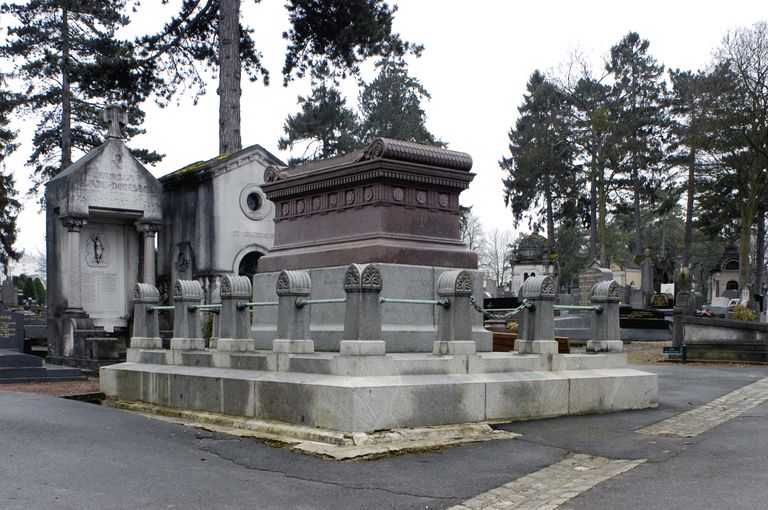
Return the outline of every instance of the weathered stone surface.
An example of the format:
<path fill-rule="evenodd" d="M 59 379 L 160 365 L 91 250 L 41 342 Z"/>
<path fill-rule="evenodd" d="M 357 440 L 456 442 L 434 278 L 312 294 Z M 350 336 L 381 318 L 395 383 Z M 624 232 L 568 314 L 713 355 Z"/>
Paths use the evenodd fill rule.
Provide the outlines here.
<path fill-rule="evenodd" d="M 435 305 L 419 305 L 384 303 L 380 307 L 382 340 L 386 342 L 386 352 L 432 352 L 433 344 L 437 339 L 438 312 Z M 380 271 L 383 284 L 380 296 L 386 298 L 424 299 L 433 300 L 439 299 L 437 291 L 437 279 L 446 268 L 389 264 L 376 264 Z M 311 307 L 310 337 L 315 343 L 315 350 L 338 352 L 343 336 L 346 304 L 340 303 Z M 313 269 L 308 271 L 312 282 L 312 299 L 334 299 L 346 297 L 342 285 L 348 266 Z M 272 306 L 253 307 L 251 334 L 255 340 L 257 349 L 271 349 L 271 341 L 276 337 L 277 321 L 277 306 Z M 253 277 L 253 300 L 257 302 L 276 301 L 275 289 L 278 273 L 260 273 Z M 478 353 L 492 351 L 492 335 L 483 328 L 482 315 L 473 311 L 470 315 L 472 331 L 471 340 L 476 341 Z M 473 294 L 477 302 L 482 302 L 482 272 L 471 270 Z"/>
<path fill-rule="evenodd" d="M 109 396 L 155 403 L 169 401 L 171 406 L 214 412 L 237 411 L 243 415 L 352 432 L 363 432 L 399 427 L 411 427 L 501 419 L 515 420 L 656 406 L 657 380 L 655 375 L 628 369 L 601 369 L 546 372 L 474 373 L 426 374 L 355 377 L 301 372 L 240 370 L 126 363 L 103 368 L 101 372 L 102 388 Z"/>

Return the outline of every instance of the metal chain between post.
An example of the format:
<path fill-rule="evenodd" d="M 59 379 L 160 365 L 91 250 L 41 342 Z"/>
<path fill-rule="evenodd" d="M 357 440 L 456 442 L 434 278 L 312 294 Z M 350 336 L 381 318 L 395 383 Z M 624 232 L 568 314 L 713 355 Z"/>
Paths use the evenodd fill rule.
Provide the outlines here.
<path fill-rule="evenodd" d="M 492 313 L 492 311 L 481 308 L 477 303 L 473 296 L 470 296 L 470 303 L 476 311 L 483 314 L 484 319 L 505 320 L 512 318 L 516 314 L 524 309 L 533 310 L 535 309 L 535 305 L 525 299 L 521 305 L 514 309 L 501 309 L 497 311 L 504 311 L 508 312 L 502 315 Z"/>

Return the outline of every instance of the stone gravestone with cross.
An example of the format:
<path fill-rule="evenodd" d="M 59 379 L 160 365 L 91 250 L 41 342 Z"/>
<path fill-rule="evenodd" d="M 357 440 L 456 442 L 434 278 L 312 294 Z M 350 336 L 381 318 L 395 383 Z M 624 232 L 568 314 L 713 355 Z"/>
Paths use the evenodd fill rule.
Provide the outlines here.
<path fill-rule="evenodd" d="M 46 209 L 48 284 L 49 357 L 52 361 L 91 368 L 100 364 L 93 357 L 104 349 L 91 349 L 93 342 L 82 336 L 96 336 L 100 345 L 126 331 L 132 312 L 132 290 L 137 282 L 155 284 L 155 235 L 162 221 L 162 185 L 130 152 L 122 139 L 120 124 L 127 121 L 126 115 L 117 106 L 109 106 L 100 117 L 108 126 L 104 143 L 91 151 L 46 184 Z"/>

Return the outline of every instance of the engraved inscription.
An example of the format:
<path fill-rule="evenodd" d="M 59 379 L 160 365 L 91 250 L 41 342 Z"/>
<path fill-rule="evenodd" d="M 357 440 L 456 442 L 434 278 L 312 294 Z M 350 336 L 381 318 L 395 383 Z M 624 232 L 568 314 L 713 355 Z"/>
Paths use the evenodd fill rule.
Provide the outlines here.
<path fill-rule="evenodd" d="M 250 231 L 233 230 L 232 234 L 234 238 L 262 239 L 270 239 L 274 238 L 274 234 L 270 233 Z"/>

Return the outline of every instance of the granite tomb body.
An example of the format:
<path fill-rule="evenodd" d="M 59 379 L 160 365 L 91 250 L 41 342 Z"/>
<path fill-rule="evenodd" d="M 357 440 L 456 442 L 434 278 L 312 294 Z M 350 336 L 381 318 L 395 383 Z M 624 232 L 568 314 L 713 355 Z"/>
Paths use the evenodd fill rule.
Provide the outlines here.
<path fill-rule="evenodd" d="M 472 181 L 472 157 L 465 153 L 379 137 L 366 148 L 343 156 L 309 163 L 291 168 L 272 167 L 267 170 L 263 187 L 266 197 L 275 204 L 275 242 L 271 251 L 259 260 L 260 273 L 254 277 L 254 301 L 271 299 L 279 270 L 308 269 L 313 285 L 313 298 L 326 299 L 340 298 L 337 281 L 342 281 L 349 264 L 376 263 L 388 286 L 382 290 L 381 298 L 437 299 L 437 278 L 447 268 L 469 269 L 474 281 L 475 299 L 482 303 L 482 273 L 477 270 L 477 256 L 461 241 L 459 227 L 459 195 Z M 383 340 L 388 352 L 430 352 L 436 337 L 438 314 L 433 305 L 384 304 L 381 315 Z M 313 309 L 310 328 L 316 351 L 339 350 L 344 322 L 344 304 L 329 304 Z M 258 308 L 253 315 L 252 334 L 257 348 L 270 348 L 276 327 L 276 311 Z M 478 343 L 477 351 L 491 351 L 491 335 L 483 328 L 482 317 L 477 313 L 473 318 L 472 339 Z"/>

